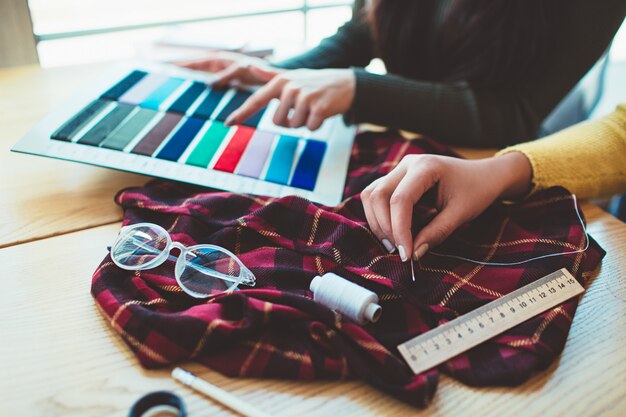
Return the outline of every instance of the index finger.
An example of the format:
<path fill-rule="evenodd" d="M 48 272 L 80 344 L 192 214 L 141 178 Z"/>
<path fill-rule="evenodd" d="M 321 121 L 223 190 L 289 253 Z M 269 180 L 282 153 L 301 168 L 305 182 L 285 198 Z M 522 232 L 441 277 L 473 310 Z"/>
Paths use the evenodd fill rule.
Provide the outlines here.
<path fill-rule="evenodd" d="M 274 81 L 274 79 L 251 95 L 242 105 L 229 116 L 225 122 L 228 126 L 242 123 L 258 111 L 267 106 L 272 99 L 280 97 L 284 84 L 283 82 Z"/>
<path fill-rule="evenodd" d="M 412 228 L 413 207 L 426 191 L 434 185 L 431 181 L 429 176 L 424 174 L 423 170 L 418 169 L 409 172 L 403 177 L 393 193 L 390 200 L 390 213 L 393 236 L 403 261 L 408 260 L 413 249 Z"/>

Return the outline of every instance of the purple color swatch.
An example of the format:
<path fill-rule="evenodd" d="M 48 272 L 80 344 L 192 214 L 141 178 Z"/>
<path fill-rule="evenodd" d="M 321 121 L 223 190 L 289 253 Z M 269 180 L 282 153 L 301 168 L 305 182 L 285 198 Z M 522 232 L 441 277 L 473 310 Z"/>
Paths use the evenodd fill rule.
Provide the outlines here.
<path fill-rule="evenodd" d="M 246 176 L 254 178 L 259 178 L 261 172 L 264 166 L 274 139 L 276 135 L 264 132 L 256 131 L 245 151 L 239 164 L 239 169 L 237 172 L 238 175 Z"/>

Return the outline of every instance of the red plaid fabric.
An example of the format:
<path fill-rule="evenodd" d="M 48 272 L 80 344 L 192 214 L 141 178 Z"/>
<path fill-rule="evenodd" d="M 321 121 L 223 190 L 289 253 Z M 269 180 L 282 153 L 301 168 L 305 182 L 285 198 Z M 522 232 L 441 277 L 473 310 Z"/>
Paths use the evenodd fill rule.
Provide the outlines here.
<path fill-rule="evenodd" d="M 381 390 L 417 406 L 425 406 L 434 395 L 440 371 L 471 385 L 516 385 L 526 380 L 533 372 L 546 368 L 562 350 L 579 300 L 571 300 L 532 319 L 426 373 L 414 376 L 395 348 L 398 344 L 561 268 L 567 268 L 582 284 L 604 255 L 603 251 L 593 240 L 587 252 L 538 260 L 517 266 L 499 267 L 485 266 L 426 254 L 416 272 L 416 282 L 411 281 L 409 264 L 402 263 L 397 255 L 388 253 L 368 229 L 359 193 L 370 182 L 390 171 L 406 154 L 431 153 L 452 155 L 450 150 L 428 139 L 408 141 L 392 133 L 362 133 L 355 142 L 343 203 L 336 207 L 324 207 L 298 197 L 269 198 L 223 192 L 166 181 L 154 181 L 143 187 L 123 190 L 115 197 L 125 212 L 124 223 L 154 222 L 168 229 L 174 239 L 188 245 L 212 243 L 232 250 L 257 277 L 257 286 L 206 300 L 192 299 L 176 285 L 172 261 L 152 270 L 132 272 L 118 269 L 108 255 L 93 276 L 92 294 L 105 317 L 131 348 L 143 366 L 153 368 L 193 359 L 229 376 L 304 379 L 359 378 Z M 574 211 L 572 198 L 565 189 L 555 188 L 537 194 L 518 205 L 495 204 L 482 216 L 455 233 L 438 251 L 493 262 L 510 262 L 545 254 L 583 248 L 586 238 Z M 312 277 L 331 271 L 379 294 L 384 312 L 379 322 L 362 327 L 316 303 L 308 289 Z M 414 224 L 417 229 L 434 214 L 432 199 L 426 198 L 415 209 Z"/>

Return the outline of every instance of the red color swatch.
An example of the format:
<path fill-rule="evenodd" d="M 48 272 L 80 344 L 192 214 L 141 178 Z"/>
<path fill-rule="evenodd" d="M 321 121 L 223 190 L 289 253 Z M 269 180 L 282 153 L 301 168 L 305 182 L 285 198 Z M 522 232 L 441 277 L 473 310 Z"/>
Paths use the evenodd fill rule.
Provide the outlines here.
<path fill-rule="evenodd" d="M 244 126 L 239 126 L 218 160 L 212 169 L 233 173 L 243 154 L 249 142 L 255 131 L 255 129 Z"/>

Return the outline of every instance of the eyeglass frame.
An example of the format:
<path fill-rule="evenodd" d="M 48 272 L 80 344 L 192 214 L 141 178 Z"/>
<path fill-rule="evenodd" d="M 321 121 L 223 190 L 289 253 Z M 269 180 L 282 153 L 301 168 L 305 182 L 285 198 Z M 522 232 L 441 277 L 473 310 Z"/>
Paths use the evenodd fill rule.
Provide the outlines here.
<path fill-rule="evenodd" d="M 191 246 L 186 246 L 179 242 L 173 240 L 169 232 L 159 224 L 143 222 L 124 226 L 120 230 L 118 235 L 110 248 L 111 258 L 115 265 L 123 269 L 132 271 L 153 269 L 161 265 L 171 257 L 176 259 L 175 270 L 175 278 L 180 288 L 186 293 L 195 298 L 207 298 L 212 296 L 209 294 L 202 294 L 191 290 L 181 283 L 180 277 L 184 268 L 188 266 L 204 274 L 214 278 L 233 283 L 228 289 L 219 292 L 229 292 L 234 290 L 241 284 L 247 285 L 253 287 L 256 283 L 256 277 L 242 262 L 234 253 L 223 247 L 211 244 L 199 244 Z M 142 227 L 151 228 L 161 232 L 166 239 L 166 245 L 154 259 L 144 264 L 132 266 L 126 265 L 118 261 L 113 254 L 115 246 L 130 237 L 123 239 L 124 232 L 133 229 L 138 229 Z M 239 266 L 241 271 L 238 277 L 230 275 L 223 274 L 217 271 L 211 270 L 211 272 L 204 271 L 198 265 L 186 261 L 185 255 L 199 248 L 210 249 L 224 253 L 234 260 Z M 176 256 L 171 254 L 172 249 L 177 249 L 181 252 Z M 136 246 L 142 248 L 145 244 L 141 243 Z M 150 249 L 159 250 L 151 246 L 147 245 Z"/>

